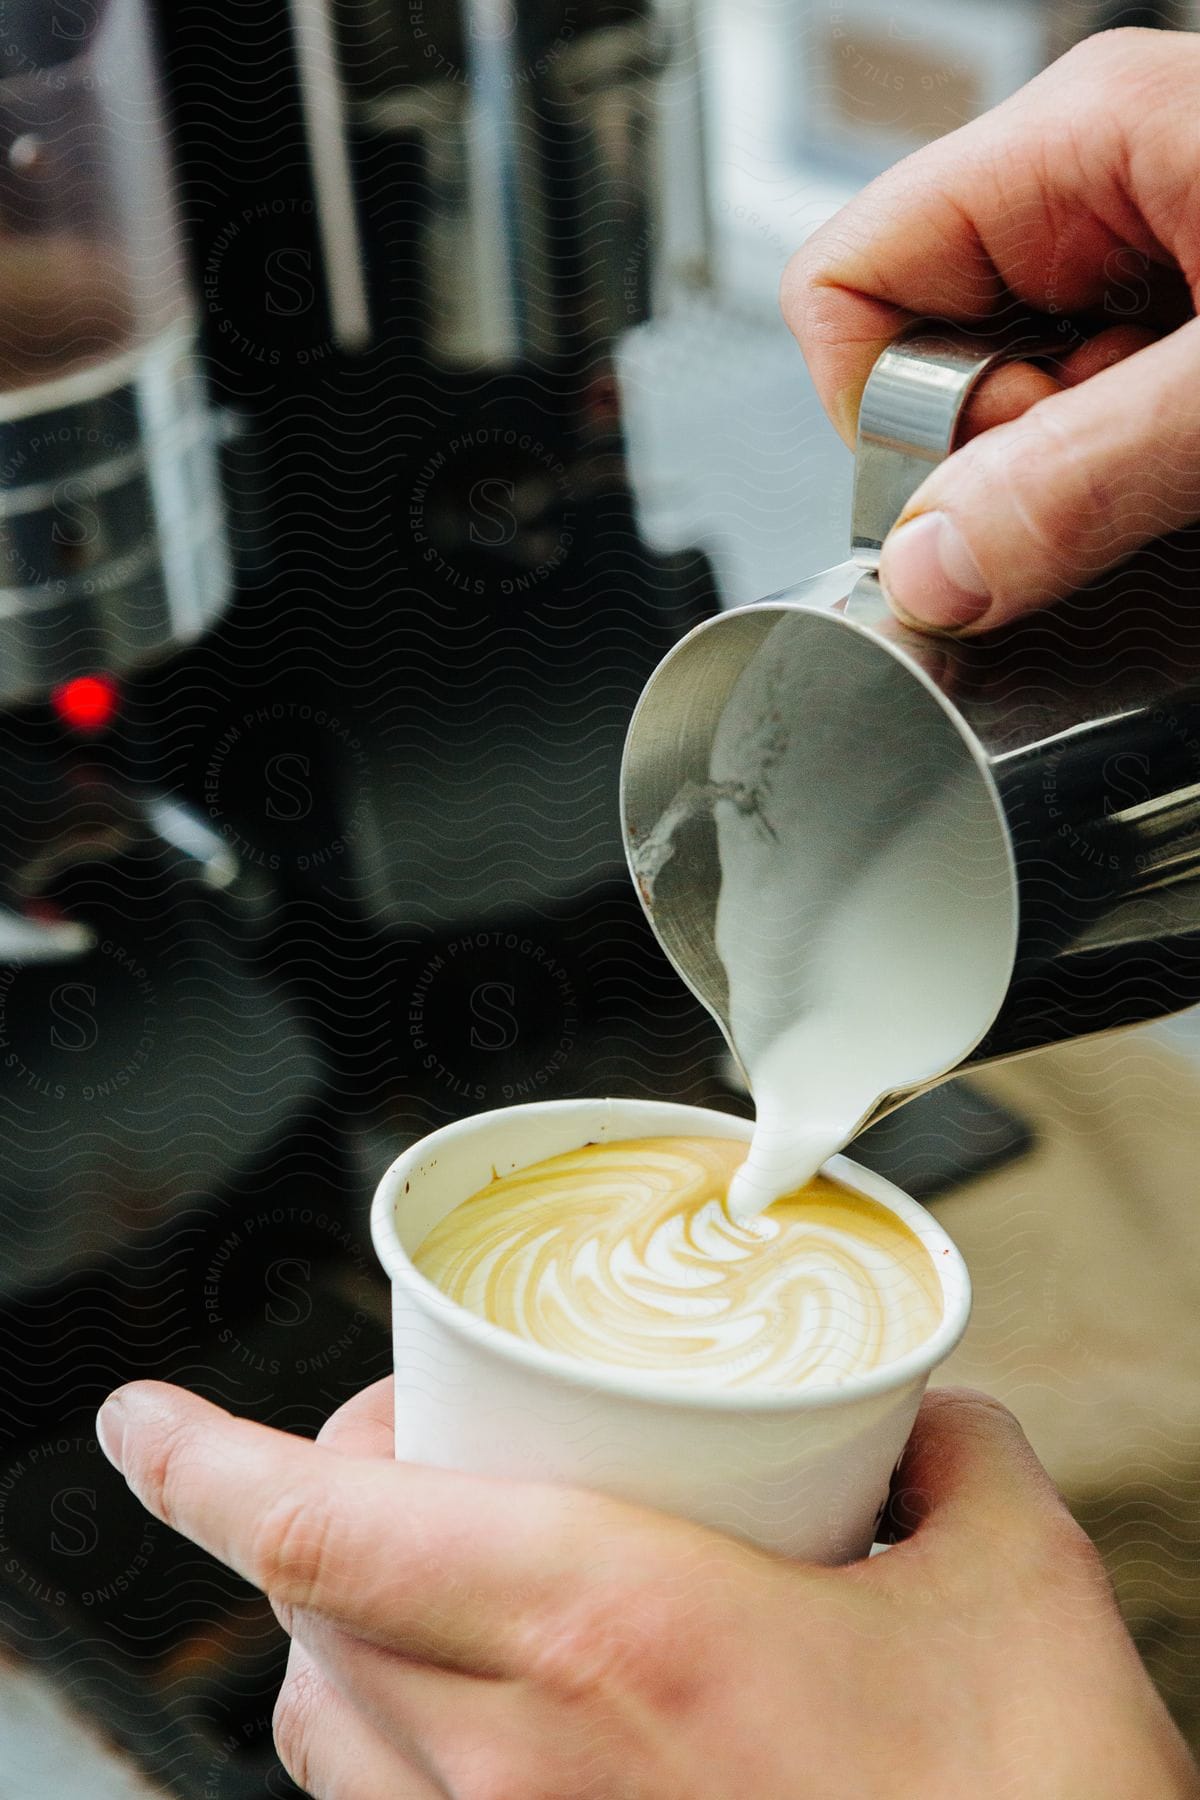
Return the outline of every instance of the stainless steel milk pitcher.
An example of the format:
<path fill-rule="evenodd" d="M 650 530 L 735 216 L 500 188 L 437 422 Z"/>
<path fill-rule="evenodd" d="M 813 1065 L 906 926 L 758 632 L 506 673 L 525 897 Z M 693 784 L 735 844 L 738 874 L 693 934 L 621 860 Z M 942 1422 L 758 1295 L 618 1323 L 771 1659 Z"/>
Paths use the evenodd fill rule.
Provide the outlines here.
<path fill-rule="evenodd" d="M 1200 554 L 1194 532 L 1163 540 L 1048 612 L 972 641 L 910 631 L 889 612 L 875 573 L 883 539 L 928 470 L 949 452 L 966 397 L 987 368 L 1021 346 L 979 343 L 949 330 L 915 329 L 879 357 L 863 394 L 857 451 L 852 560 L 755 605 L 719 614 L 680 642 L 648 682 L 629 729 L 621 786 L 627 857 L 649 919 L 672 962 L 731 1038 L 729 976 L 716 944 L 723 871 L 718 844 L 722 808 L 754 813 L 784 746 L 799 774 L 762 815 L 760 839 L 769 845 L 781 807 L 803 822 L 807 904 L 835 916 L 864 865 L 878 854 L 878 831 L 863 829 L 871 794 L 894 793 L 888 816 L 901 813 L 953 778 L 951 828 L 931 843 L 919 889 L 879 897 L 853 920 L 865 965 L 920 953 L 913 1003 L 948 1006 L 969 973 L 978 995 L 979 1023 L 960 1055 L 913 1086 L 882 1095 L 864 1124 L 961 1068 L 1163 1015 L 1200 1001 Z M 761 928 L 753 906 L 742 905 L 746 934 Z M 957 922 L 983 922 L 968 946 Z"/>

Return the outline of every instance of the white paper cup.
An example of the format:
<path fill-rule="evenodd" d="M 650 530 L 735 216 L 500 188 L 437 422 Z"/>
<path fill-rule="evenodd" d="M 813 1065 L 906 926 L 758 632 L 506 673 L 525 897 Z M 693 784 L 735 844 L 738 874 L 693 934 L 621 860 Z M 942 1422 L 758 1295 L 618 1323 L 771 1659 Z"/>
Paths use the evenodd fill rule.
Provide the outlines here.
<path fill-rule="evenodd" d="M 415 1270 L 409 1257 L 447 1213 L 494 1178 L 591 1142 L 669 1135 L 750 1138 L 751 1125 L 715 1111 L 643 1100 L 593 1099 L 535 1103 L 470 1116 L 428 1135 L 395 1160 L 379 1184 L 371 1214 L 374 1246 L 393 1284 L 396 1458 L 485 1475 L 576 1484 L 686 1517 L 791 1556 L 827 1563 L 849 1561 L 869 1551 L 894 1468 L 911 1429 L 929 1374 L 956 1346 L 970 1315 L 970 1283 L 962 1257 L 934 1218 L 894 1186 L 839 1155 L 824 1167 L 830 1179 L 883 1205 L 922 1239 L 940 1281 L 944 1315 L 927 1342 L 902 1359 L 836 1387 L 698 1392 L 672 1385 L 668 1377 L 576 1360 L 541 1348 L 463 1309 Z"/>

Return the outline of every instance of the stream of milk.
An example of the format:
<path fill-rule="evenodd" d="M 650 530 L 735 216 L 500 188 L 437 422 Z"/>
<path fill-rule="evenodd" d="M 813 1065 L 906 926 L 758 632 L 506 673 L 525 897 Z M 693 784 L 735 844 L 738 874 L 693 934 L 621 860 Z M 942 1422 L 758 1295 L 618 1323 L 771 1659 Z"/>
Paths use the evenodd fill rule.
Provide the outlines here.
<path fill-rule="evenodd" d="M 769 634 L 740 679 L 717 729 L 710 771 L 715 793 L 738 793 L 740 802 L 717 798 L 714 810 L 722 877 L 714 935 L 728 977 L 731 1036 L 756 1101 L 756 1126 L 749 1155 L 734 1179 L 727 1204 L 734 1219 L 746 1220 L 813 1176 L 825 1159 L 846 1144 L 885 1094 L 915 1087 L 957 1064 L 982 1037 L 1004 998 L 1011 967 L 1014 921 L 1009 853 L 991 794 L 960 736 L 931 695 L 903 669 L 858 639 L 836 646 L 836 674 L 830 632 L 795 632 L 786 618 Z"/>

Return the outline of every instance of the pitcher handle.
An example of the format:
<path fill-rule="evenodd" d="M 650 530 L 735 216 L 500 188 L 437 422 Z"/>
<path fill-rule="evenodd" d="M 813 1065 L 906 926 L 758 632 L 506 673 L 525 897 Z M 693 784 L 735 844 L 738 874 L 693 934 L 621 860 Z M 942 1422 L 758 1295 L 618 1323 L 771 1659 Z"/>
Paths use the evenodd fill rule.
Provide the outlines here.
<path fill-rule="evenodd" d="M 863 393 L 859 416 L 852 514 L 852 557 L 857 564 L 872 571 L 877 568 L 883 541 L 917 488 L 951 449 L 961 415 L 975 386 L 990 369 L 1002 362 L 1046 354 L 1045 334 L 1007 331 L 984 340 L 953 329 L 918 323 L 897 337 L 876 360 Z"/>

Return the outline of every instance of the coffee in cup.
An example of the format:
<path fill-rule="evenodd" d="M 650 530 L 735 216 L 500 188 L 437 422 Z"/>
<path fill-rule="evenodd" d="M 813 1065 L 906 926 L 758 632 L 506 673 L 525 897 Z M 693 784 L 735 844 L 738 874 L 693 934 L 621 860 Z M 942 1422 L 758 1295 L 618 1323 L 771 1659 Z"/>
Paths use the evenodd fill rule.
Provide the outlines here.
<path fill-rule="evenodd" d="M 928 1250 L 904 1222 L 877 1202 L 820 1175 L 749 1221 L 735 1222 L 725 1207 L 730 1185 L 748 1150 L 738 1139 L 677 1135 L 589 1144 L 498 1177 L 453 1208 L 416 1248 L 414 1266 L 456 1304 L 546 1350 L 598 1364 L 653 1373 L 696 1388 L 834 1386 L 885 1367 L 920 1348 L 943 1317 L 940 1284 Z"/>

